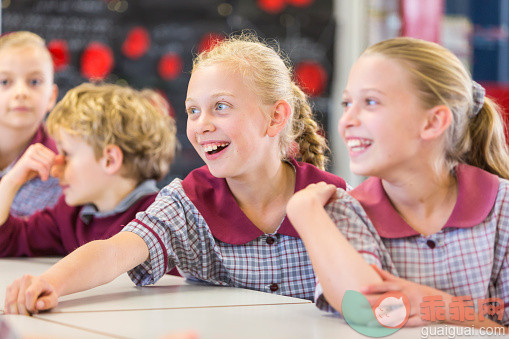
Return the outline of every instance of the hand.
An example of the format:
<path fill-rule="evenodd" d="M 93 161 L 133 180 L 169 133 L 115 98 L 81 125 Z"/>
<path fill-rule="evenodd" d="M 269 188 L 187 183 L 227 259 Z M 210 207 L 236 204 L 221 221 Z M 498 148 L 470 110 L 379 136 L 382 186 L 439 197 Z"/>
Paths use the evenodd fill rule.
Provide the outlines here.
<path fill-rule="evenodd" d="M 51 168 L 54 162 L 56 154 L 46 147 L 39 143 L 29 146 L 25 152 L 8 173 L 7 175 L 10 181 L 16 185 L 21 186 L 26 182 L 39 175 L 43 181 L 47 180 L 50 175 Z"/>
<path fill-rule="evenodd" d="M 379 298 L 383 294 L 390 291 L 398 291 L 407 296 L 410 302 L 410 312 L 408 320 L 405 326 L 422 326 L 428 324 L 428 321 L 423 320 L 420 315 L 420 304 L 422 303 L 425 296 L 448 295 L 444 292 L 427 286 L 418 284 L 395 276 L 379 268 L 375 265 L 372 266 L 382 279 L 382 283 L 370 285 L 361 288 L 361 292 L 365 295 L 370 304 L 373 305 Z"/>
<path fill-rule="evenodd" d="M 7 287 L 4 308 L 5 314 L 16 314 L 29 315 L 53 308 L 58 304 L 58 297 L 53 286 L 48 282 L 42 278 L 32 276 L 28 274 L 14 281 L 11 285 Z"/>
<path fill-rule="evenodd" d="M 290 199 L 289 204 L 298 205 L 302 203 L 302 207 L 309 205 L 309 202 L 315 200 L 319 205 L 323 206 L 332 201 L 336 198 L 337 194 L 337 186 L 323 182 L 320 182 L 315 184 L 311 184 L 294 194 L 292 198 Z"/>

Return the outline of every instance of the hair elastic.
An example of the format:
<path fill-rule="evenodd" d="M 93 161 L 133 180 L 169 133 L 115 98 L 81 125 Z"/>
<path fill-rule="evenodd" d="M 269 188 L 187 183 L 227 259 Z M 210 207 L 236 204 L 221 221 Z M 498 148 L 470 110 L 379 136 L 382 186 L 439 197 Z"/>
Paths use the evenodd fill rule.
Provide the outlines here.
<path fill-rule="evenodd" d="M 473 106 L 471 114 L 471 117 L 475 116 L 479 113 L 482 108 L 484 104 L 485 90 L 480 84 L 474 81 L 472 81 L 472 88 L 473 102 Z"/>

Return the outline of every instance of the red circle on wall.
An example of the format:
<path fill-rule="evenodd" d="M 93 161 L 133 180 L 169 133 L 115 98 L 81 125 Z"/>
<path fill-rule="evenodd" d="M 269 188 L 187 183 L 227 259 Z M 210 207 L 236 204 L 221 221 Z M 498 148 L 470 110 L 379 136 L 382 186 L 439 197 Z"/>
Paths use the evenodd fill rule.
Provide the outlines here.
<path fill-rule="evenodd" d="M 272 14 L 276 14 L 281 12 L 286 6 L 286 0 L 257 0 L 257 4 L 259 8 L 268 13 Z"/>
<path fill-rule="evenodd" d="M 158 73 L 162 79 L 167 80 L 173 80 L 179 77 L 182 71 L 183 63 L 182 58 L 176 53 L 169 52 L 163 55 L 159 61 L 158 66 Z"/>
<path fill-rule="evenodd" d="M 298 83 L 305 93 L 311 96 L 317 96 L 321 95 L 325 91 L 328 78 L 327 72 L 322 65 L 314 61 L 305 61 L 298 63 L 295 69 L 295 77 Z"/>
<path fill-rule="evenodd" d="M 201 39 L 198 45 L 198 53 L 201 53 L 205 51 L 208 51 L 218 43 L 224 40 L 226 38 L 222 35 L 217 33 L 206 33 Z"/>
<path fill-rule="evenodd" d="M 55 39 L 49 42 L 47 47 L 51 55 L 54 67 L 55 73 L 64 69 L 69 65 L 70 61 L 70 54 L 66 40 Z"/>
<path fill-rule="evenodd" d="M 110 47 L 102 43 L 98 42 L 91 42 L 86 48 L 83 53 L 81 57 L 81 72 L 83 76 L 91 80 L 103 80 L 110 73 L 112 69 L 114 64 L 114 60 L 113 53 Z"/>
<path fill-rule="evenodd" d="M 149 48 L 151 43 L 149 34 L 147 30 L 142 27 L 138 26 L 133 28 L 129 31 L 125 40 L 122 46 L 122 53 L 127 57 L 134 60 L 138 59 L 144 55 L 145 55 Z"/>

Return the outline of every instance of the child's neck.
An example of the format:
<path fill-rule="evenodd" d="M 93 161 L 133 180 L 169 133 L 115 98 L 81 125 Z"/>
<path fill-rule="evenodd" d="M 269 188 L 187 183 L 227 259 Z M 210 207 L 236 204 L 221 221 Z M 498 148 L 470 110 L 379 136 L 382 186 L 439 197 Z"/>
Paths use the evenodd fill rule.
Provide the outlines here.
<path fill-rule="evenodd" d="M 4 169 L 17 159 L 29 144 L 33 137 L 37 128 L 33 129 L 19 130 L 13 130 L 12 128 L 8 128 L 0 126 L 0 170 Z"/>
<path fill-rule="evenodd" d="M 108 185 L 108 187 L 103 188 L 103 193 L 101 197 L 95 201 L 93 203 L 100 212 L 106 212 L 114 210 L 122 200 L 128 196 L 137 186 L 137 182 L 135 180 L 118 176 L 116 176 L 111 178 L 111 180 Z"/>
<path fill-rule="evenodd" d="M 267 166 L 254 172 L 257 176 L 244 181 L 227 179 L 228 184 L 231 191 L 239 206 L 244 213 L 259 229 L 265 233 L 274 233 L 277 229 L 285 216 L 286 204 L 294 192 L 295 186 L 295 172 L 291 165 L 280 161 L 272 166 Z"/>
<path fill-rule="evenodd" d="M 415 172 L 408 176 L 396 181 L 382 181 L 384 189 L 394 207 L 403 218 L 411 227 L 422 235 L 427 236 L 439 232 L 443 227 L 451 215 L 457 200 L 457 185 L 456 178 L 450 175 L 448 171 L 445 170 L 438 176 L 431 171 L 425 171 Z"/>

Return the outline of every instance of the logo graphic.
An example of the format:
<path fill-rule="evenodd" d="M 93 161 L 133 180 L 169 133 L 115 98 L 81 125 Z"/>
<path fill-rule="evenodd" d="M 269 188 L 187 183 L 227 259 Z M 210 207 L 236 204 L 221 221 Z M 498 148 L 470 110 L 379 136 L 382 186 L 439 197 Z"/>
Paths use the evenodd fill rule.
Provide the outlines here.
<path fill-rule="evenodd" d="M 364 335 L 377 338 L 386 336 L 396 332 L 407 322 L 410 311 L 410 303 L 407 297 L 400 292 L 388 292 L 383 294 L 372 307 L 363 294 L 352 290 L 347 290 L 343 298 L 342 305 L 342 313 L 345 320 L 354 330 Z"/>

